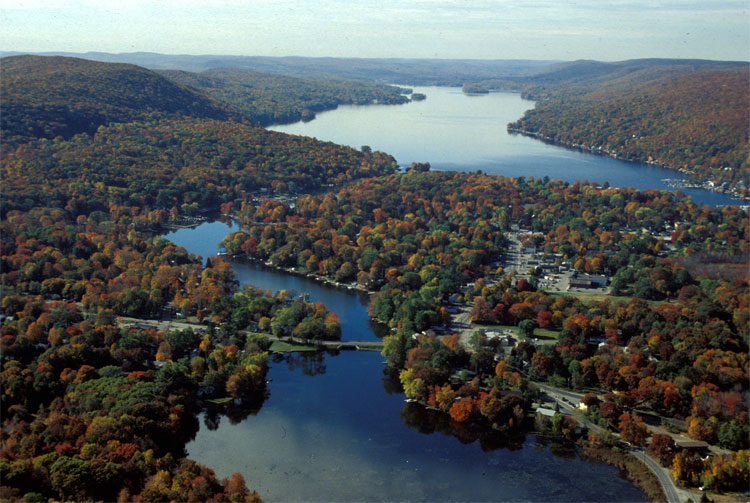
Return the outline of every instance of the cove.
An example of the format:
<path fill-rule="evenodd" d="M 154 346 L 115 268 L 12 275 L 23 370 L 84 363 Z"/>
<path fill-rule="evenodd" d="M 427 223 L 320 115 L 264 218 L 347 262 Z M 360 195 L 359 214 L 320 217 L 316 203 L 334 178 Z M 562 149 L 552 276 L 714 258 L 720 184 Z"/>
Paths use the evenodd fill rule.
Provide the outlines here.
<path fill-rule="evenodd" d="M 342 340 L 377 340 L 387 333 L 388 328 L 371 321 L 367 313 L 368 296 L 361 292 L 338 288 L 301 276 L 287 274 L 268 268 L 256 263 L 242 260 L 232 262 L 234 273 L 241 284 L 251 284 L 256 288 L 273 292 L 284 290 L 291 293 L 308 294 L 310 302 L 321 302 L 331 311 L 337 314 L 341 323 L 342 331 Z M 163 236 L 186 249 L 190 253 L 206 258 L 217 254 L 219 243 L 230 233 L 239 231 L 240 227 L 236 223 L 226 224 L 219 221 L 201 224 L 198 228 L 181 229 Z"/>
<path fill-rule="evenodd" d="M 616 469 L 605 464 L 581 459 L 575 451 L 530 435 L 519 439 L 506 439 L 490 432 L 476 432 L 449 424 L 444 414 L 436 414 L 417 405 L 406 403 L 391 378 L 385 373 L 381 355 L 369 352 L 329 353 L 275 355 L 269 369 L 269 398 L 255 414 L 238 420 L 202 413 L 200 430 L 186 448 L 189 457 L 214 469 L 220 478 L 240 471 L 249 486 L 257 491 L 267 501 L 645 501 L 644 494 L 619 476 Z M 363 300 L 353 292 L 313 283 L 319 290 L 310 289 L 310 301 L 322 301 L 324 295 L 349 297 L 351 303 L 327 306 L 339 315 L 345 340 L 377 337 L 361 316 L 337 309 L 365 310 Z M 219 240 L 238 227 L 216 222 L 167 234 L 167 238 L 197 255 L 215 254 Z M 239 262 L 232 264 L 241 282 L 273 290 L 293 286 L 301 292 L 309 286 L 305 279 Z"/>
<path fill-rule="evenodd" d="M 428 99 L 397 106 L 340 106 L 335 110 L 319 113 L 313 121 L 269 127 L 275 131 L 306 136 L 358 148 L 364 145 L 393 155 L 401 166 L 407 166 L 414 162 L 430 162 L 433 169 L 469 172 L 481 171 L 510 177 L 529 176 L 574 182 L 586 180 L 601 183 L 607 182 L 613 187 L 633 187 L 637 189 L 672 189 L 664 179 L 681 180 L 685 177 L 679 172 L 641 163 L 633 163 L 552 145 L 525 136 L 507 133 L 507 124 L 520 118 L 526 110 L 533 107 L 533 102 L 522 100 L 518 93 L 498 92 L 481 95 L 466 95 L 458 88 L 432 87 L 413 87 L 414 91 L 425 94 Z M 726 194 L 700 189 L 685 188 L 681 190 L 699 204 L 722 205 L 739 203 Z"/>

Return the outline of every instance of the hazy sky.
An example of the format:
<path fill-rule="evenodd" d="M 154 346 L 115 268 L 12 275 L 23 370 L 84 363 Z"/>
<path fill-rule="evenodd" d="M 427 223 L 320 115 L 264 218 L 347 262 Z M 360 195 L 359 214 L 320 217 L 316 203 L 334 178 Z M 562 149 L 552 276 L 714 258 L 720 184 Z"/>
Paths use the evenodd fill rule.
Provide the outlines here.
<path fill-rule="evenodd" d="M 647 57 L 699 58 L 725 60 L 750 60 L 750 0 L 313 0 L 0 0 L 0 50 L 37 52 L 52 51 L 155 52 L 171 54 L 212 54 L 289 56 L 474 58 L 489 59 L 595 59 L 608 61 Z"/>

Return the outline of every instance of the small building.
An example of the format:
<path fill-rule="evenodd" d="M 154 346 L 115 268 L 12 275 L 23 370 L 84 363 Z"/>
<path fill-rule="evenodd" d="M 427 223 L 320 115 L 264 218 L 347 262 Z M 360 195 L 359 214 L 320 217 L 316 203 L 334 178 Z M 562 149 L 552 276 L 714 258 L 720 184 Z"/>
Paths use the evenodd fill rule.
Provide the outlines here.
<path fill-rule="evenodd" d="M 583 277 L 588 280 L 597 287 L 604 287 L 608 285 L 609 280 L 608 276 L 604 275 L 584 275 Z"/>
<path fill-rule="evenodd" d="M 452 384 L 457 385 L 465 383 L 470 381 L 476 376 L 476 372 L 472 371 L 468 369 L 462 369 L 455 372 L 451 375 L 449 379 Z"/>
<path fill-rule="evenodd" d="M 686 440 L 675 440 L 675 447 L 678 449 L 697 453 L 703 455 L 708 454 L 710 446 L 707 442 L 702 441 L 685 439 Z"/>
<path fill-rule="evenodd" d="M 571 278 L 569 281 L 569 288 L 596 288 L 596 285 L 587 279 L 577 278 Z"/>
<path fill-rule="evenodd" d="M 543 406 L 539 406 L 536 410 L 537 415 L 540 415 L 548 417 L 553 417 L 557 412 L 554 410 Z"/>
<path fill-rule="evenodd" d="M 586 274 L 584 275 L 576 275 L 570 278 L 569 283 L 569 288 L 599 288 L 606 287 L 609 280 L 607 276 L 603 275 L 590 275 Z"/>

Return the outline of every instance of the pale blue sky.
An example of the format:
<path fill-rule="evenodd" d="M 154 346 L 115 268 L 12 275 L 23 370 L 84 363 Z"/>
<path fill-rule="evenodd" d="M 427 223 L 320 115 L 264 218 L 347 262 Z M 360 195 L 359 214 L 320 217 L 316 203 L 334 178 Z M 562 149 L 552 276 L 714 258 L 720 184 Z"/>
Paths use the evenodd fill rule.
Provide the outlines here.
<path fill-rule="evenodd" d="M 608 61 L 649 57 L 701 58 L 723 60 L 750 60 L 750 0 L 407 0 L 79 0 L 0 0 L 0 50 L 37 52 L 52 51 L 155 52 L 169 54 L 213 54 L 283 56 L 396 57 L 507 59 L 594 59 Z"/>

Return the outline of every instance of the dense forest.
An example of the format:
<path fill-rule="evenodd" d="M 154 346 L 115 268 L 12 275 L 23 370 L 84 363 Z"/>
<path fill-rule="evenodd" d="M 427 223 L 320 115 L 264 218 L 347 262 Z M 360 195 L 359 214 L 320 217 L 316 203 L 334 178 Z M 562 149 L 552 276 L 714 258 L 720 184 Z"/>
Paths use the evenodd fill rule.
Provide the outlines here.
<path fill-rule="evenodd" d="M 320 189 L 356 178 L 394 172 L 396 162 L 389 156 L 271 132 L 236 122 L 188 113 L 193 109 L 161 103 L 160 93 L 195 98 L 192 92 L 143 69 L 62 59 L 14 58 L 2 61 L 19 74 L 49 75 L 33 86 L 3 88 L 3 103 L 36 103 L 23 118 L 33 125 L 3 145 L 3 201 L 0 237 L 0 352 L 2 356 L 2 434 L 0 499 L 31 500 L 256 501 L 259 495 L 247 489 L 240 474 L 220 482 L 211 470 L 185 459 L 184 444 L 197 431 L 196 412 L 209 407 L 239 419 L 257 409 L 264 401 L 269 342 L 262 334 L 303 339 L 339 339 L 340 327 L 337 317 L 322 305 L 251 288 L 239 289 L 229 264 L 217 258 L 206 264 L 153 233 L 171 222 L 212 210 L 230 211 L 259 197 Z M 166 317 L 193 320 L 186 328 L 168 328 L 155 321 Z M 112 80 L 126 84 L 118 95 L 96 89 Z M 142 321 L 124 324 L 123 316 Z M 73 110 L 76 118 L 71 120 L 64 110 Z"/>
<path fill-rule="evenodd" d="M 288 110 L 272 100 L 279 80 L 233 71 L 209 72 L 201 82 L 225 85 L 227 91 L 210 97 L 137 67 L 58 58 L 3 58 L 3 180 L 0 230 L 1 500 L 258 501 L 239 474 L 219 481 L 211 469 L 185 459 L 185 443 L 197 430 L 197 412 L 210 410 L 239 420 L 263 406 L 271 338 L 339 339 L 339 319 L 324 306 L 287 295 L 238 286 L 229 262 L 217 257 L 204 263 L 159 235 L 167 224 L 195 219 L 210 209 L 234 216 L 244 228 L 223 241 L 227 252 L 371 291 L 370 315 L 391 328 L 382 353 L 407 397 L 444 416 L 460 439 L 476 438 L 468 430 L 494 429 L 509 435 L 525 430 L 531 402 L 539 397 L 535 381 L 589 392 L 587 418 L 636 446 L 648 443 L 640 413 L 684 421 L 689 436 L 729 449 L 727 454 L 704 458 L 680 451 L 668 439 L 653 435 L 648 450 L 686 484 L 733 491 L 748 477 L 748 352 L 750 317 L 747 265 L 750 249 L 748 212 L 736 206 L 701 208 L 680 192 L 615 189 L 595 184 L 431 171 L 428 164 L 415 164 L 408 173 L 397 173 L 395 160 L 386 154 L 266 131 L 246 123 L 252 114 Z M 612 294 L 595 297 L 544 291 L 541 266 L 508 274 L 503 268 L 513 235 L 521 245 L 535 248 L 544 262 L 610 278 Z M 451 309 L 463 310 L 475 325 L 514 328 L 524 339 L 512 349 L 481 333 L 450 333 Z M 297 103 L 307 92 L 321 103 L 333 94 L 356 102 L 369 87 L 320 83 L 320 92 L 297 81 L 285 103 Z M 577 420 L 559 414 L 537 428 L 573 439 Z M 611 435 L 592 435 L 591 448 L 615 446 Z M 239 88 L 257 78 L 258 94 Z"/>
<path fill-rule="evenodd" d="M 1 91 L 3 112 L 0 118 L 0 127 L 3 137 L 3 149 L 37 138 L 69 138 L 79 133 L 94 133 L 99 126 L 114 122 L 128 122 L 156 117 L 177 116 L 223 119 L 231 118 L 233 114 L 212 99 L 171 82 L 150 70 L 127 64 L 108 64 L 73 58 L 29 56 L 14 56 L 0 60 L 3 82 Z"/>
<path fill-rule="evenodd" d="M 361 151 L 300 136 L 290 136 L 234 122 L 190 119 L 118 124 L 100 128 L 92 135 L 79 135 L 69 140 L 38 140 L 21 145 L 4 156 L 2 171 L 8 196 L 2 200 L 2 216 L 13 210 L 26 210 L 42 205 L 70 210 L 74 214 L 89 214 L 95 211 L 109 212 L 111 205 L 126 207 L 131 216 L 165 221 L 162 209 L 173 214 L 196 214 L 201 210 L 217 209 L 220 204 L 240 201 L 246 192 L 288 193 L 310 191 L 357 178 L 395 172 L 396 164 L 392 157 L 366 148 Z"/>
<path fill-rule="evenodd" d="M 679 193 L 606 188 L 594 185 L 449 173 L 413 173 L 361 181 L 334 194 L 300 197 L 292 208 L 269 201 L 257 207 L 247 207 L 239 214 L 248 230 L 231 235 L 223 242 L 230 253 L 242 254 L 342 282 L 354 282 L 376 293 L 370 303 L 371 315 L 397 331 L 385 339 L 384 356 L 399 373 L 407 397 L 447 411 L 455 422 L 485 421 L 501 429 L 517 428 L 525 401 L 509 402 L 510 391 L 528 392 L 525 378 L 580 390 L 597 390 L 608 399 L 591 407 L 589 415 L 605 427 L 614 423 L 623 432 L 632 428 L 630 411 L 637 410 L 685 420 L 689 436 L 735 450 L 747 449 L 750 430 L 745 404 L 750 366 L 747 358 L 750 315 L 746 269 L 749 247 L 747 214 L 736 207 L 700 208 Z M 541 257 L 572 264 L 578 272 L 613 275 L 612 288 L 620 297 L 596 299 L 546 292 L 538 286 L 541 267 L 524 276 L 504 275 L 498 264 L 507 245 L 505 234 L 513 226 L 529 229 L 521 238 L 541 251 Z M 479 334 L 472 336 L 465 354 L 456 336 L 412 335 L 449 322 L 448 299 L 461 290 L 457 303 L 471 307 L 470 318 L 474 323 L 517 327 L 530 338 L 539 328 L 556 342 L 538 346 L 526 340 L 498 363 L 494 358 L 498 344 Z M 726 470 L 710 480 L 711 488 L 737 490 L 735 468 L 748 465 L 742 453 L 738 459 L 705 461 L 704 469 L 712 470 L 710 463 L 724 463 Z M 479 377 L 457 384 L 451 381 L 453 374 L 468 365 Z M 680 481 L 701 480 L 701 470 L 691 457 L 692 469 L 678 472 Z"/>
<path fill-rule="evenodd" d="M 750 115 L 750 73 L 747 65 L 725 65 L 714 68 L 710 65 L 665 67 L 654 66 L 601 74 L 603 64 L 595 65 L 593 61 L 589 66 L 592 75 L 584 79 L 577 73 L 558 70 L 559 80 L 539 76 L 523 87 L 526 97 L 537 100 L 536 106 L 516 122 L 509 124 L 509 130 L 531 135 L 542 140 L 613 156 L 625 160 L 653 163 L 688 173 L 690 182 L 729 191 L 746 199 L 750 186 L 750 147 L 746 117 Z"/>
<path fill-rule="evenodd" d="M 241 69 L 225 68 L 207 70 L 200 73 L 192 73 L 181 71 L 162 71 L 158 73 L 177 83 L 192 88 L 228 105 L 242 114 L 244 118 L 252 123 L 264 126 L 272 124 L 289 123 L 301 120 L 312 120 L 317 112 L 334 109 L 341 104 L 403 104 L 410 100 L 405 94 L 410 90 L 391 86 L 361 82 L 334 80 L 309 80 L 270 74 L 265 74 Z"/>

